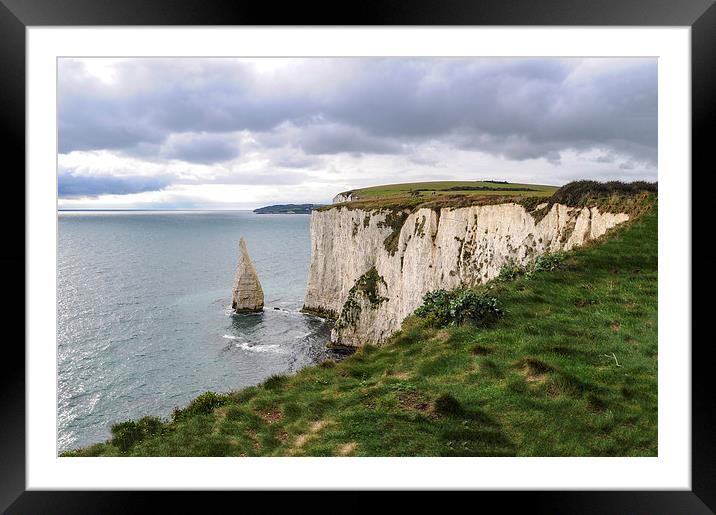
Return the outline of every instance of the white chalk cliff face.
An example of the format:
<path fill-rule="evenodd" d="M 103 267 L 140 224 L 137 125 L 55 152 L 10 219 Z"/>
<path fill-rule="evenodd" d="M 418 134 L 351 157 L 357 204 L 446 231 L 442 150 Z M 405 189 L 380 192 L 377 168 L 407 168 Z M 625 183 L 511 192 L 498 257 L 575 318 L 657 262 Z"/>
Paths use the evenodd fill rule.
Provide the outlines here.
<path fill-rule="evenodd" d="M 412 213 L 356 209 L 340 206 L 311 213 L 312 256 L 304 308 L 316 312 L 332 312 L 339 316 L 331 335 L 331 342 L 354 346 L 382 342 L 400 327 L 403 320 L 419 306 L 425 293 L 439 288 L 452 289 L 462 284 L 476 285 L 495 278 L 504 264 L 511 261 L 523 264 L 545 253 L 570 249 L 605 234 L 607 230 L 629 219 L 627 214 L 602 213 L 596 208 L 572 208 L 555 203 L 539 222 L 521 205 L 513 203 L 442 209 L 421 208 Z"/>
<path fill-rule="evenodd" d="M 254 265 L 249 256 L 245 241 L 242 236 L 239 243 L 240 255 L 235 277 L 232 299 L 232 308 L 237 312 L 249 312 L 262 311 L 264 304 L 264 295 Z"/>
<path fill-rule="evenodd" d="M 332 202 L 333 204 L 338 203 L 351 201 L 353 196 L 351 192 L 346 192 L 344 193 L 340 193 L 333 197 Z"/>

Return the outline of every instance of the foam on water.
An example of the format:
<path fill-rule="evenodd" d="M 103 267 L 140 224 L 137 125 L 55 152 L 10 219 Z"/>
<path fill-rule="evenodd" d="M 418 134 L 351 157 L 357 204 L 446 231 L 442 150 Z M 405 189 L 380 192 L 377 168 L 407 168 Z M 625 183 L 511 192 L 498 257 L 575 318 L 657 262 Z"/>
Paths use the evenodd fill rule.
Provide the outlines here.
<path fill-rule="evenodd" d="M 283 353 L 279 345 L 274 344 L 262 345 L 251 344 L 244 342 L 239 343 L 235 343 L 234 346 L 238 348 L 248 351 L 255 352 L 264 352 Z"/>

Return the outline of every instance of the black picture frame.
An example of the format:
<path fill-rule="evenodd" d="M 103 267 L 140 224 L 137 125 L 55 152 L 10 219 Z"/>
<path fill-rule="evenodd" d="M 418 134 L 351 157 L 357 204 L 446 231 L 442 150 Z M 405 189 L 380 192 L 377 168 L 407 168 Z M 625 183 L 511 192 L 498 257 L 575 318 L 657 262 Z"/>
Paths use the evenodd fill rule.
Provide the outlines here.
<path fill-rule="evenodd" d="M 29 26 L 134 25 L 550 25 L 603 26 L 691 26 L 692 45 L 692 162 L 691 179 L 696 168 L 703 177 L 711 163 L 709 134 L 713 133 L 716 117 L 716 7 L 713 0 L 488 0 L 402 0 L 318 3 L 288 3 L 284 5 L 236 0 L 150 0 L 0 0 L 0 141 L 6 166 L 3 191 L 17 203 L 6 220 L 25 212 L 24 199 L 25 183 L 18 171 L 25 168 L 25 29 Z M 190 500 L 212 503 L 248 493 L 228 492 L 129 492 L 25 491 L 25 353 L 17 337 L 5 339 L 0 398 L 0 509 L 12 514 L 39 513 L 130 513 L 147 510 L 151 504 L 162 505 L 162 511 L 187 512 Z M 501 510 L 524 506 L 537 513 L 713 513 L 716 509 L 716 401 L 709 388 L 713 362 L 708 359 L 709 345 L 692 345 L 692 491 L 481 492 L 476 495 L 499 502 Z M 23 276 L 17 271 L 25 269 L 25 225 L 14 220 L 4 223 L 5 244 L 0 257 L 11 302 L 1 311 L 5 328 L 17 327 L 25 312 Z M 348 505 L 345 494 L 327 501 L 335 507 Z M 692 250 L 692 268 L 698 259 Z M 692 342 L 668 342 L 685 345 Z"/>

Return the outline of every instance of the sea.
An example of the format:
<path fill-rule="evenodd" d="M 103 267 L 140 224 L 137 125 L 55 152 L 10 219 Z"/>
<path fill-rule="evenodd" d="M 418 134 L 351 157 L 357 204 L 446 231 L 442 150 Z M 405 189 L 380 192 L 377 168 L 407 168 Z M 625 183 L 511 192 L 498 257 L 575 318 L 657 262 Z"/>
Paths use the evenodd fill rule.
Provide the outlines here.
<path fill-rule="evenodd" d="M 169 417 L 175 407 L 182 407 L 204 391 L 226 392 L 257 384 L 273 374 L 288 374 L 336 355 L 327 348 L 331 326 L 329 321 L 300 312 L 305 294 L 310 258 L 309 214 L 255 214 L 250 211 L 62 211 L 58 212 L 57 285 L 57 453 L 107 440 L 111 424 L 148 415 Z M 245 239 L 264 291 L 265 307 L 261 314 L 232 314 L 231 295 L 241 236 Z"/>

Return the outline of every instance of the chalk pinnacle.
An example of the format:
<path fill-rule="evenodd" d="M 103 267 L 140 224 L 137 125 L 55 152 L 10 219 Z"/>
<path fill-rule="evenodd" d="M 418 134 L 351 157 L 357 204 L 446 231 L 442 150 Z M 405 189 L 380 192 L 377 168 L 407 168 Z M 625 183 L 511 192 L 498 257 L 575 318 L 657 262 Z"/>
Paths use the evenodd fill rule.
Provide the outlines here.
<path fill-rule="evenodd" d="M 254 266 L 248 253 L 247 246 L 242 236 L 239 243 L 240 255 L 235 277 L 232 299 L 232 308 L 237 312 L 255 312 L 263 310 L 264 302 L 264 295 Z"/>

